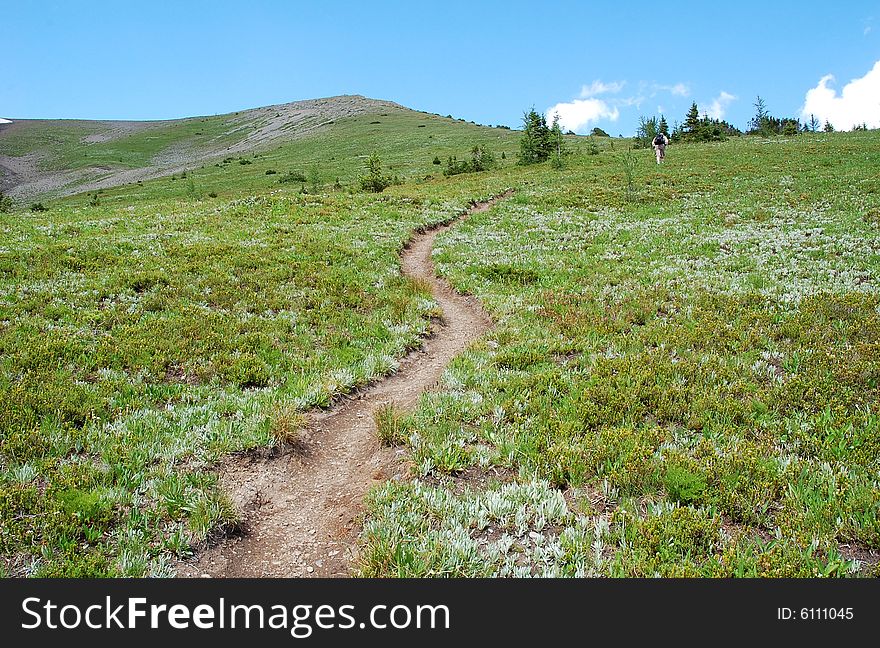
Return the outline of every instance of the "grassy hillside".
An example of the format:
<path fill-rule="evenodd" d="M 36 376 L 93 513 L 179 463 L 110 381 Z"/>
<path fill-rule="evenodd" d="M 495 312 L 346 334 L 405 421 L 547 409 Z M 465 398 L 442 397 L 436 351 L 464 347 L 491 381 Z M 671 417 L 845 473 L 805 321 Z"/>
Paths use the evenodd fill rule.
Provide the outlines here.
<path fill-rule="evenodd" d="M 364 158 L 377 151 L 385 155 L 398 174 L 415 176 L 436 173 L 440 170 L 431 163 L 435 155 L 465 155 L 474 144 L 489 144 L 512 153 L 517 145 L 508 131 L 483 127 L 404 108 L 396 104 L 351 95 L 285 104 L 223 115 L 157 122 L 97 122 L 66 120 L 17 120 L 0 128 L 0 190 L 23 202 L 129 185 L 158 177 L 180 176 L 184 171 L 196 177 L 187 185 L 153 186 L 149 192 L 124 191 L 127 200 L 161 196 L 198 196 L 213 192 L 223 195 L 266 189 L 279 179 L 266 176 L 266 171 L 298 171 L 314 183 L 354 182 L 362 167 Z"/>
<path fill-rule="evenodd" d="M 630 192 L 619 152 L 574 158 L 562 173 L 544 167 L 515 172 L 520 188 L 515 198 L 454 228 L 439 244 L 437 264 L 459 289 L 478 295 L 498 320 L 498 328 L 449 369 L 444 390 L 425 397 L 419 410 L 397 422 L 416 463 L 416 481 L 390 484 L 375 491 L 364 537 L 363 574 L 380 576 L 591 575 L 624 576 L 812 576 L 876 573 L 880 534 L 880 235 L 877 133 L 673 146 L 666 165 L 655 167 L 646 152 L 638 153 Z"/>
<path fill-rule="evenodd" d="M 473 200 L 514 187 L 516 196 L 454 228 L 440 240 L 435 257 L 439 270 L 459 288 L 477 295 L 497 319 L 498 327 L 450 367 L 440 389 L 399 422 L 413 461 L 413 481 L 382 486 L 371 496 L 360 569 L 366 575 L 849 575 L 871 572 L 880 548 L 877 384 L 880 266 L 877 132 L 670 146 L 667 165 L 656 167 L 647 151 L 628 153 L 622 140 L 599 140 L 599 154 L 577 138 L 563 170 L 513 165 L 517 134 L 404 110 L 341 118 L 312 135 L 160 178 L 47 203 L 49 212 L 0 214 L 0 431 L 0 548 L 8 575 L 166 575 L 170 559 L 235 522 L 236 516 L 210 473 L 216 459 L 227 452 L 279 443 L 296 431 L 297 414 L 388 371 L 424 330 L 434 306 L 420 287 L 400 277 L 397 253 L 415 228 L 451 218 Z M 444 178 L 433 157 L 464 156 L 479 143 L 506 157 L 495 171 Z M 375 196 L 354 190 L 366 156 L 375 151 L 405 182 Z M 277 182 L 288 171 L 302 172 L 307 181 Z"/>
<path fill-rule="evenodd" d="M 209 464 L 223 453 L 283 441 L 296 430 L 298 411 L 327 404 L 335 396 L 394 369 L 396 360 L 424 334 L 432 303 L 420 289 L 398 276 L 397 253 L 414 228 L 450 218 L 464 203 L 422 204 L 409 198 L 301 197 L 295 194 L 246 198 L 221 204 L 152 202 L 134 207 L 55 208 L 47 215 L 2 215 L 4 238 L 15 245 L 3 248 L 0 313 L 0 427 L 3 431 L 0 501 L 4 523 L 0 543 L 9 571 L 53 575 L 164 573 L 164 559 L 233 520 L 234 514 L 214 487 Z"/>
<path fill-rule="evenodd" d="M 193 149 L 213 141 L 220 143 L 235 141 L 226 132 L 230 126 L 225 117 L 205 117 L 163 122 L 98 122 L 71 120 L 26 120 L 13 122 L 14 126 L 7 126 L 0 137 L 0 151 L 9 156 L 39 155 L 42 159 L 38 167 L 47 171 L 57 171 L 87 167 L 134 168 L 149 166 L 153 158 L 172 145 L 186 144 Z"/>
<path fill-rule="evenodd" d="M 154 198 L 178 198 L 186 200 L 209 197 L 214 192 L 220 199 L 276 190 L 337 193 L 358 189 L 358 178 L 363 175 L 366 159 L 375 152 L 380 156 L 385 171 L 411 184 L 441 178 L 449 155 L 465 160 L 474 146 L 487 146 L 507 166 L 514 164 L 518 144 L 517 133 L 505 129 L 489 128 L 443 117 L 410 111 L 379 113 L 340 120 L 319 134 L 289 142 L 259 153 L 226 156 L 215 163 L 187 170 L 185 179 L 181 173 L 153 181 L 101 191 L 101 201 L 120 204 Z M 291 172 L 304 179 L 282 183 Z M 90 199 L 86 194 L 73 202 L 82 205 Z M 442 164 L 433 164 L 436 157 Z"/>

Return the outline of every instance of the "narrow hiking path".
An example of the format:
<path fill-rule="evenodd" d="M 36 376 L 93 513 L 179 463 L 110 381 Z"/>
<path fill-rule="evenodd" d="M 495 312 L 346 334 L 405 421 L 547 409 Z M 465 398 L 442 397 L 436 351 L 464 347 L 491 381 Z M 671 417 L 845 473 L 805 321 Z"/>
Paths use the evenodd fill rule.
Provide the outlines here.
<path fill-rule="evenodd" d="M 413 407 L 422 393 L 436 384 L 449 362 L 493 325 L 476 298 L 460 295 L 434 273 L 431 255 L 435 238 L 458 221 L 417 234 L 401 255 L 401 270 L 407 276 L 428 283 L 443 314 L 422 347 L 404 357 L 396 373 L 369 386 L 325 411 L 309 412 L 302 440 L 296 449 L 271 458 L 260 452 L 230 456 L 219 468 L 221 485 L 243 514 L 243 533 L 223 540 L 176 566 L 179 577 L 340 577 L 349 575 L 354 560 L 364 497 L 371 486 L 382 481 L 406 478 L 407 468 L 403 451 L 379 446 L 373 416 L 374 409 L 390 402 L 404 411 Z M 460 219 L 489 209 L 495 202 L 512 194 L 510 190 L 487 201 L 476 203 Z"/>

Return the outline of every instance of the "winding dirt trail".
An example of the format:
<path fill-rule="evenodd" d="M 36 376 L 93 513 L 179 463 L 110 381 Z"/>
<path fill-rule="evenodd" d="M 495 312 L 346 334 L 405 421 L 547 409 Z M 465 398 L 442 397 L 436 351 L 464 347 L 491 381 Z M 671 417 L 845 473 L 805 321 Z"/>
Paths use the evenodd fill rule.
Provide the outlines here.
<path fill-rule="evenodd" d="M 388 402 L 405 411 L 415 405 L 421 393 L 435 385 L 449 362 L 493 325 L 476 298 L 462 296 L 435 275 L 431 255 L 435 238 L 455 223 L 451 223 L 418 234 L 402 253 L 401 265 L 404 275 L 427 282 L 443 313 L 423 347 L 404 357 L 397 372 L 324 411 L 309 413 L 302 441 L 296 450 L 272 457 L 255 453 L 230 456 L 220 468 L 221 485 L 244 515 L 243 533 L 226 539 L 176 566 L 179 577 L 347 577 L 356 558 L 356 543 L 364 498 L 370 487 L 385 480 L 405 478 L 407 471 L 403 451 L 379 446 L 372 412 Z M 489 209 L 495 202 L 510 195 L 511 191 L 475 205 L 463 217 Z"/>

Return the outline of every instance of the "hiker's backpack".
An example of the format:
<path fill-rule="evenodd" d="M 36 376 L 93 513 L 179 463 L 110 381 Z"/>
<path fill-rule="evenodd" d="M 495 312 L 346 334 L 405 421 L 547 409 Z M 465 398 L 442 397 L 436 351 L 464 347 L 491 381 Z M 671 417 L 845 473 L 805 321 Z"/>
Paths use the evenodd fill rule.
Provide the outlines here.
<path fill-rule="evenodd" d="M 662 134 L 663 133 L 656 135 L 653 141 L 653 145 L 659 146 L 664 144 L 664 138 Z"/>

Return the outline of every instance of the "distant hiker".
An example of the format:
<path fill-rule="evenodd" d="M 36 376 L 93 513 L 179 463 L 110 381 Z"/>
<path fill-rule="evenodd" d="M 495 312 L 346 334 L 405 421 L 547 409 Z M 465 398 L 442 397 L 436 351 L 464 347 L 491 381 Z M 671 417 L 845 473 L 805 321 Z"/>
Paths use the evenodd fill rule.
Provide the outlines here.
<path fill-rule="evenodd" d="M 660 164 L 665 158 L 665 149 L 669 142 L 668 138 L 664 133 L 660 132 L 655 137 L 653 140 L 653 149 L 654 147 L 657 163 Z"/>

